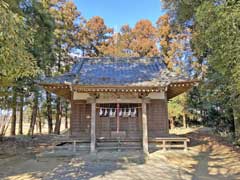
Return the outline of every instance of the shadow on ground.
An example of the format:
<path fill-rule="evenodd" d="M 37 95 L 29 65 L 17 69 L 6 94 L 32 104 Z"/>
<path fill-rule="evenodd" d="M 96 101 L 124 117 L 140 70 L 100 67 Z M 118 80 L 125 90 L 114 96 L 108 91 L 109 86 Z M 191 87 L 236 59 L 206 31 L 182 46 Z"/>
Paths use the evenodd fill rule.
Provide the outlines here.
<path fill-rule="evenodd" d="M 238 149 L 224 140 L 222 137 L 214 136 L 210 129 L 204 128 L 200 128 L 185 134 L 185 135 L 191 139 L 189 155 L 182 157 L 186 162 L 182 162 L 182 165 L 188 165 L 187 169 L 192 169 L 191 173 L 192 177 L 192 180 L 222 180 L 222 179 L 231 180 L 240 179 L 240 153 Z"/>
<path fill-rule="evenodd" d="M 47 158 L 37 159 L 33 156 L 19 155 L 11 157 L 4 163 L 0 163 L 0 179 L 8 180 L 9 179 L 26 180 L 33 179 L 56 180 L 130 180 L 183 180 L 223 180 L 221 179 L 231 180 L 240 179 L 240 153 L 230 145 L 208 132 L 201 129 L 196 129 L 184 134 L 191 139 L 190 147 L 188 152 L 178 151 L 169 151 L 165 152 L 159 151 L 153 151 L 146 161 L 141 151 L 110 152 L 101 152 L 93 155 L 85 154 L 72 158 Z"/>

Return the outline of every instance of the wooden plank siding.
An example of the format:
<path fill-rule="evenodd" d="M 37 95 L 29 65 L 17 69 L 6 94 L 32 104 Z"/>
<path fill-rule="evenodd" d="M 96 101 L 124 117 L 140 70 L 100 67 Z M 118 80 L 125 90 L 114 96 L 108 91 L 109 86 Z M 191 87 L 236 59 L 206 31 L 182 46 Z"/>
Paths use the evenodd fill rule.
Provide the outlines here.
<path fill-rule="evenodd" d="M 147 107 L 148 125 L 148 136 L 152 138 L 157 137 L 166 136 L 168 133 L 169 128 L 168 121 L 167 103 L 166 100 L 151 100 L 151 104 L 150 102 Z"/>
<path fill-rule="evenodd" d="M 71 112 L 70 131 L 70 135 L 73 137 L 86 140 L 90 140 L 90 135 L 91 117 L 90 119 L 91 111 L 91 104 L 87 104 L 87 101 L 80 100 L 76 100 L 71 102 Z M 167 100 L 151 100 L 147 105 L 147 115 L 148 137 L 151 138 L 160 137 L 164 136 L 168 134 L 168 126 Z M 125 131 L 126 135 L 125 139 L 142 139 L 142 111 L 139 107 L 137 117 L 120 117 L 120 131 Z M 99 117 L 99 107 L 96 110 L 96 137 L 99 138 L 112 139 L 111 134 L 112 131 L 116 131 L 117 127 L 116 126 L 116 118 L 108 117 Z M 142 106 L 138 103 L 138 107 Z"/>
<path fill-rule="evenodd" d="M 127 140 L 128 139 L 139 139 L 141 136 L 141 116 L 140 118 L 139 115 L 136 117 L 120 117 L 120 131 L 125 131 Z M 97 110 L 96 121 L 96 128 L 97 138 L 105 138 L 109 139 L 113 138 L 110 133 L 117 130 L 117 123 L 116 118 L 112 117 L 100 117 L 99 114 L 99 109 Z M 141 110 L 140 108 L 138 114 L 142 115 L 141 114 Z"/>
<path fill-rule="evenodd" d="M 90 140 L 90 130 L 91 124 L 90 126 L 91 120 L 89 117 L 88 119 L 87 116 L 90 117 L 91 113 L 91 106 L 90 104 L 86 104 L 86 101 L 72 101 L 71 104 L 71 112 L 70 129 L 70 133 L 72 137 L 76 137 L 82 139 Z"/>

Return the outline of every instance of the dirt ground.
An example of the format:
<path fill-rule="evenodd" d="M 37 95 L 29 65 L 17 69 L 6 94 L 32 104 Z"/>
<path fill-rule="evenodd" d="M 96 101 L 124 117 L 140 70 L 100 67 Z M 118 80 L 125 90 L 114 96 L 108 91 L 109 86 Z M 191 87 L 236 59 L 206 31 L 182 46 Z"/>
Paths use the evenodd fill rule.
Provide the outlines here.
<path fill-rule="evenodd" d="M 136 151 L 128 152 L 101 152 L 94 155 L 84 154 L 80 156 L 72 158 L 61 158 L 57 157 L 45 158 L 36 158 L 36 153 L 40 152 L 47 144 L 47 138 L 25 139 L 18 144 L 15 142 L 2 142 L 0 146 L 0 179 L 5 180 L 27 180 L 31 179 L 58 180 L 142 180 L 192 180 L 220 180 L 224 179 L 229 180 L 240 180 L 240 151 L 232 146 L 222 139 L 213 135 L 209 129 L 202 128 L 178 130 L 174 133 L 184 134 L 192 140 L 188 152 L 180 151 L 159 151 L 151 152 L 147 159 L 143 157 L 141 152 Z"/>

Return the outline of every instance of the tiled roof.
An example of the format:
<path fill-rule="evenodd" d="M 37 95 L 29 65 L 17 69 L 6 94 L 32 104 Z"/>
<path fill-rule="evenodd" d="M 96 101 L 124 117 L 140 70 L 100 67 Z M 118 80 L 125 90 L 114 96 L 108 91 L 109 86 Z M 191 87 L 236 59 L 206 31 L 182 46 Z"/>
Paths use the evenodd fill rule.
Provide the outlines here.
<path fill-rule="evenodd" d="M 51 83 L 58 84 L 62 84 L 67 83 L 83 85 L 108 85 L 145 86 L 156 86 L 169 84 L 171 82 L 184 81 L 189 80 L 185 77 L 176 76 L 176 74 L 168 71 L 165 64 L 163 62 L 160 57 L 155 57 L 151 58 L 80 58 L 76 64 L 72 68 L 70 72 L 57 77 L 47 78 L 42 83 L 51 84 Z"/>

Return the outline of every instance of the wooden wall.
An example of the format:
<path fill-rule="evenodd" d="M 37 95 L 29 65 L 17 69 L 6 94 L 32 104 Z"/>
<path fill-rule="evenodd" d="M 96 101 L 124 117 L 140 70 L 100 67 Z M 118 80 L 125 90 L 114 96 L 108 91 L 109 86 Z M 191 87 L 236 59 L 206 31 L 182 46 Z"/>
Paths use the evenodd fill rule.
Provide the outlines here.
<path fill-rule="evenodd" d="M 148 125 L 148 136 L 151 137 L 155 137 L 164 136 L 168 134 L 169 127 L 168 118 L 167 105 L 167 101 L 165 100 L 151 100 L 151 103 L 147 105 L 147 109 Z"/>
<path fill-rule="evenodd" d="M 70 134 L 72 137 L 76 137 L 89 140 L 90 138 L 90 129 L 91 117 L 90 119 L 91 111 L 91 106 L 90 104 L 86 104 L 86 101 L 72 101 L 71 104 L 71 111 L 70 130 Z"/>
<path fill-rule="evenodd" d="M 141 109 L 138 109 L 138 114 L 140 114 L 136 117 L 120 117 L 120 126 L 119 131 L 125 131 L 127 140 L 128 139 L 139 139 L 141 136 Z M 113 138 L 111 134 L 111 132 L 116 131 L 117 129 L 117 123 L 116 118 L 110 117 L 100 117 L 99 114 L 99 109 L 97 109 L 96 122 L 96 130 L 97 138 Z"/>
<path fill-rule="evenodd" d="M 90 125 L 91 117 L 90 119 L 91 109 L 91 105 L 86 103 L 86 101 L 81 101 L 72 101 L 71 106 L 71 114 L 70 129 L 70 133 L 72 137 L 77 137 L 77 138 L 89 140 L 90 138 Z M 164 100 L 153 100 L 147 105 L 148 127 L 148 137 L 154 137 L 165 136 L 168 132 L 168 127 L 169 127 L 168 123 L 167 102 Z M 120 131 L 126 131 L 126 139 L 142 139 L 142 128 L 141 113 L 141 109 L 138 109 L 138 115 L 136 118 L 126 117 L 120 117 Z M 116 131 L 116 119 L 107 117 L 99 117 L 99 109 L 97 109 L 96 120 L 96 135 L 98 139 L 102 137 L 107 138 L 111 138 L 111 131 Z M 139 103 L 138 107 L 142 105 Z"/>

